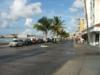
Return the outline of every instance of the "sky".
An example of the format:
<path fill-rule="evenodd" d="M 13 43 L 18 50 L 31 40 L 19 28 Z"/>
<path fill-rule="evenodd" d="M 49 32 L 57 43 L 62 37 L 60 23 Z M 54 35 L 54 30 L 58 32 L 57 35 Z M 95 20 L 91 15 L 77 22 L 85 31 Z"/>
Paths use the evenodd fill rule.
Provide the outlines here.
<path fill-rule="evenodd" d="M 77 28 L 78 24 L 78 19 L 84 17 L 83 8 L 83 2 L 82 4 L 81 0 L 0 0 L 0 34 L 12 34 L 16 33 L 25 34 L 39 34 L 42 32 L 37 31 L 31 27 L 33 27 L 33 24 L 37 23 L 38 19 L 39 19 L 43 16 L 45 16 L 51 18 L 54 16 L 60 16 L 63 21 L 64 19 L 64 26 L 66 31 L 71 32 L 75 32 Z"/>

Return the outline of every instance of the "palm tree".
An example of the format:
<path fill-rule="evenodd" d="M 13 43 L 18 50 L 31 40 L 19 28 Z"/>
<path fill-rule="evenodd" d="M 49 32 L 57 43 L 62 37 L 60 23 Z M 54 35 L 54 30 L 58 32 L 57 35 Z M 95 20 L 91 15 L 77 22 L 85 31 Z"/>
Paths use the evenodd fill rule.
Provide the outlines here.
<path fill-rule="evenodd" d="M 63 28 L 62 25 L 63 25 L 63 21 L 61 21 L 61 19 L 57 16 L 56 15 L 53 19 L 52 31 L 54 34 L 54 35 L 58 37 L 59 34 Z"/>
<path fill-rule="evenodd" d="M 61 38 L 65 38 L 69 36 L 69 33 L 68 33 L 62 29 L 60 33 L 59 34 Z"/>
<path fill-rule="evenodd" d="M 34 25 L 34 29 L 35 28 L 40 31 L 42 31 L 45 35 L 45 39 L 47 39 L 48 33 L 48 32 L 51 28 L 52 19 L 48 19 L 47 17 L 43 17 L 39 19 L 37 24 Z"/>

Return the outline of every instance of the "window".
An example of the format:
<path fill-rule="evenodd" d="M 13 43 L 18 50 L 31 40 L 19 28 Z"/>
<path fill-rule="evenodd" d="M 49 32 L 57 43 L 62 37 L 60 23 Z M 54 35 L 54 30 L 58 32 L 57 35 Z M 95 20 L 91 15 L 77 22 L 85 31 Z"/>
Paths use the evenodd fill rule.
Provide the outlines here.
<path fill-rule="evenodd" d="M 98 42 L 99 40 L 99 33 L 96 33 L 96 36 L 95 41 Z"/>

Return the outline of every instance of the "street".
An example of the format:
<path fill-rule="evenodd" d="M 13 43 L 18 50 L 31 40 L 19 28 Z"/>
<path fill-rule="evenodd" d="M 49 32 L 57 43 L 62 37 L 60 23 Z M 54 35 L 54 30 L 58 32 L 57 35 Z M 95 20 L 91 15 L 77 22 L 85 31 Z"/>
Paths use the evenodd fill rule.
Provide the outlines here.
<path fill-rule="evenodd" d="M 100 9 L 99 4 L 100 6 L 100 0 L 0 0 L 0 75 L 100 75 Z"/>
<path fill-rule="evenodd" d="M 34 45 L 26 47 L 17 47 L 19 48 L 2 47 L 0 49 L 0 75 L 52 75 L 56 72 L 66 63 L 70 60 L 70 59 L 75 58 L 76 54 L 74 49 L 73 47 L 73 43 L 70 41 L 66 41 L 68 42 L 64 42 L 56 44 L 48 44 L 48 47 L 40 47 L 40 45 Z"/>

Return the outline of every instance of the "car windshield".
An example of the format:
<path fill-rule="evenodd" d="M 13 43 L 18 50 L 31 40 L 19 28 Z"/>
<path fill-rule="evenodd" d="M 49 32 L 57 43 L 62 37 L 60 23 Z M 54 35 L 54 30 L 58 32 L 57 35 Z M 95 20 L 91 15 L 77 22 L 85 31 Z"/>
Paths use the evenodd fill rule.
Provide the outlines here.
<path fill-rule="evenodd" d="M 13 40 L 13 42 L 18 42 L 18 40 Z"/>

